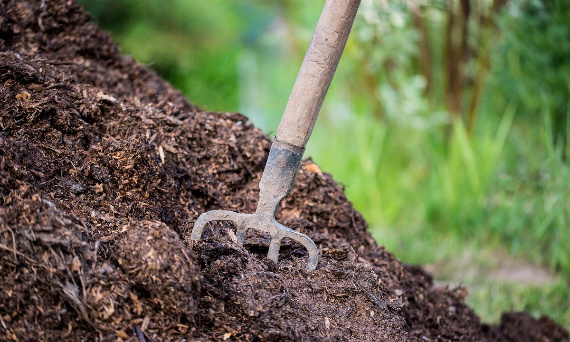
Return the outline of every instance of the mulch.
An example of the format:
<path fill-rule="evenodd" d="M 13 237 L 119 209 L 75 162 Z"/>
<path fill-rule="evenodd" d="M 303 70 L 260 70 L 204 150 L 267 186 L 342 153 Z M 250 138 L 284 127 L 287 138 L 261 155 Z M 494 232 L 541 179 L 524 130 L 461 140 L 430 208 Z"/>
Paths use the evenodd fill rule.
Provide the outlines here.
<path fill-rule="evenodd" d="M 0 341 L 498 341 L 568 341 L 568 333 L 545 316 L 537 320 L 524 313 L 505 313 L 499 325 L 485 325 L 465 303 L 466 288 L 435 287 L 431 276 L 420 267 L 403 264 L 370 237 L 366 223 L 330 175 L 320 172 L 309 158 L 303 162 L 292 193 L 282 203 L 277 213 L 278 221 L 313 238 L 322 254 L 316 271 L 305 271 L 306 250 L 295 242 L 285 241 L 277 264 L 266 259 L 268 237 L 251 232 L 242 248 L 236 244 L 231 225 L 224 223 L 209 226 L 200 242 L 190 241 L 190 231 L 199 214 L 215 208 L 247 213 L 256 210 L 258 186 L 271 141 L 242 114 L 209 112 L 193 104 L 152 71 L 120 53 L 108 34 L 89 22 L 90 17 L 76 2 L 65 0 L 4 0 L 0 5 L 0 220 Z"/>

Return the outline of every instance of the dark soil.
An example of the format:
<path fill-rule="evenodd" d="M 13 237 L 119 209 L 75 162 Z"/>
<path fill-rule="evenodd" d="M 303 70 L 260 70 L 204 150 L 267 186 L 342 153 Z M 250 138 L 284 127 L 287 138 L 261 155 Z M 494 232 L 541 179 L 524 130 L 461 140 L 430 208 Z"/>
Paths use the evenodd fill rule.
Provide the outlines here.
<path fill-rule="evenodd" d="M 89 17 L 76 2 L 64 0 L 2 0 L 0 7 L 0 301 L 0 341 L 190 341 L 567 341 L 568 334 L 546 317 L 536 320 L 523 313 L 505 314 L 499 326 L 485 326 L 464 302 L 466 290 L 433 287 L 431 276 L 418 267 L 403 265 L 382 247 L 377 245 L 366 231 L 366 223 L 347 200 L 341 187 L 327 174 L 315 173 L 310 160 L 303 161 L 292 195 L 286 199 L 277 215 L 280 222 L 311 236 L 322 252 L 317 271 L 305 271 L 306 251 L 294 242 L 284 243 L 278 265 L 265 258 L 269 243 L 264 236 L 250 235 L 244 248 L 237 246 L 230 226 L 221 224 L 207 229 L 202 242 L 190 243 L 189 233 L 200 212 L 221 208 L 250 214 L 256 208 L 258 185 L 271 140 L 239 114 L 207 112 L 193 105 L 153 72 L 122 55 L 107 34 L 88 22 Z"/>

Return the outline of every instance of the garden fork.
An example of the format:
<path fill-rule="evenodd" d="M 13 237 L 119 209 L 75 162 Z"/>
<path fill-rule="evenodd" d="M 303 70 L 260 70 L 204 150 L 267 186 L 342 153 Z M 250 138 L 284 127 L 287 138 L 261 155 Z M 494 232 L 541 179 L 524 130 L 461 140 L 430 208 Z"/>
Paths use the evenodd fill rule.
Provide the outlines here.
<path fill-rule="evenodd" d="M 235 225 L 238 244 L 243 245 L 247 230 L 252 229 L 268 233 L 271 237 L 268 255 L 269 259 L 277 262 L 282 239 L 287 238 L 300 242 L 307 250 L 309 255 L 307 269 L 314 270 L 318 264 L 319 253 L 315 243 L 307 236 L 282 225 L 275 220 L 275 213 L 281 200 L 291 192 L 296 174 L 300 166 L 306 144 L 311 134 L 324 99 L 335 72 L 351 29 L 359 5 L 361 0 L 327 0 L 295 83 L 277 132 L 271 147 L 267 162 L 259 186 L 260 190 L 258 206 L 254 214 L 246 214 L 223 210 L 213 210 L 202 214 L 195 223 L 191 235 L 191 240 L 200 240 L 205 224 L 211 221 L 232 221 Z"/>

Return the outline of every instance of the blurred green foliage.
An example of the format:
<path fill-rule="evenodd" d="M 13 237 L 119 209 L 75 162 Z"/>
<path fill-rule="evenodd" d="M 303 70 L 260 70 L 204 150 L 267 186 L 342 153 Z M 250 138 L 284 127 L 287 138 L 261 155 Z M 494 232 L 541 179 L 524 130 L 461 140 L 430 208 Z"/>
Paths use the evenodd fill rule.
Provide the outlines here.
<path fill-rule="evenodd" d="M 236 111 L 239 107 L 237 63 L 240 51 L 255 43 L 259 37 L 271 23 L 272 15 L 267 7 L 251 2 L 231 2 L 220 0 L 198 1 L 185 1 L 181 0 L 164 2 L 159 0 L 138 1 L 132 0 L 117 1 L 113 0 L 81 1 L 100 26 L 112 31 L 114 39 L 118 42 L 123 52 L 135 56 L 139 62 L 147 64 L 189 96 L 191 101 L 218 110 Z"/>
<path fill-rule="evenodd" d="M 491 88 L 499 90 L 498 95 L 504 100 L 516 98 L 519 105 L 519 115 L 524 115 L 533 122 L 542 121 L 564 156 L 568 155 L 567 137 L 570 133 L 570 127 L 567 120 L 570 110 L 570 61 L 570 2 L 562 0 L 546 0 L 542 1 L 521 1 L 513 2 L 509 9 L 509 15 L 500 18 L 500 29 L 503 34 L 503 42 L 494 62 L 495 66 L 495 83 Z"/>
<path fill-rule="evenodd" d="M 524 309 L 536 315 L 548 314 L 570 329 L 570 230 L 570 172 L 567 160 L 569 154 L 570 50 L 570 2 L 563 0 L 505 0 L 471 1 L 470 18 L 465 24 L 465 64 L 461 70 L 460 107 L 464 114 L 454 121 L 449 107 L 449 17 L 458 13 L 457 1 L 426 0 L 408 1 L 363 0 L 355 25 L 306 152 L 346 187 L 348 197 L 370 223 L 372 235 L 405 262 L 446 265 L 464 254 L 500 259 L 503 252 L 518 258 L 521 263 L 533 263 L 557 275 L 557 282 L 544 288 L 517 286 L 514 299 L 505 284 L 479 280 L 486 277 L 485 269 L 464 283 L 474 291 L 469 300 L 486 320 L 498 318 L 497 311 Z M 266 133 L 275 132 L 324 1 L 286 0 L 279 1 L 249 0 L 232 1 L 80 0 L 102 28 L 109 30 L 124 52 L 152 67 L 195 102 L 211 110 L 243 112 Z M 422 64 L 422 53 L 430 52 L 429 64 Z M 469 261 L 478 264 L 477 256 Z"/>

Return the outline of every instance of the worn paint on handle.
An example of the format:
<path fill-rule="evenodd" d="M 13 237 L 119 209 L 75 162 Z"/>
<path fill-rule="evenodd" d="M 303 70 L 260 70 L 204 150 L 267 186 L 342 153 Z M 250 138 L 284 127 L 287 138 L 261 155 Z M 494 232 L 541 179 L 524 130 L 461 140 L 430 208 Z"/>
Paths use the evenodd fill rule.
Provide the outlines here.
<path fill-rule="evenodd" d="M 277 140 L 303 148 L 306 144 L 311 134 L 321 107 L 339 62 L 355 18 L 361 0 L 327 0 L 292 91 L 276 135 Z"/>

